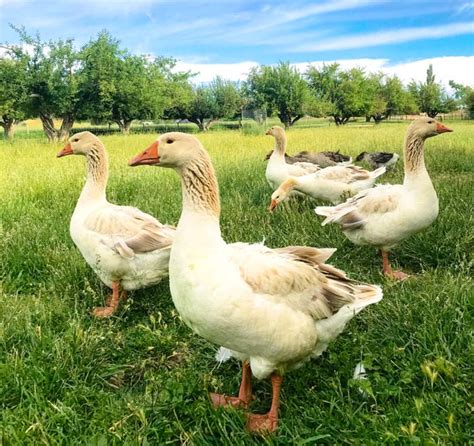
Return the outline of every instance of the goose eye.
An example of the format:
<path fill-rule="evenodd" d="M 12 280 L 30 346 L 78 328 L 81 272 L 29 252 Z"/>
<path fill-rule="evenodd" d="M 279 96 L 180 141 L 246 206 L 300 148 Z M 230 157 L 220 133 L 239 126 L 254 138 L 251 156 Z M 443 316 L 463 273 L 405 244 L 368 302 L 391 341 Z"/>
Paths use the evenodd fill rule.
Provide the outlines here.
<path fill-rule="evenodd" d="M 80 139 L 76 138 L 72 141 L 74 142 L 78 142 L 79 140 Z"/>
<path fill-rule="evenodd" d="M 175 141 L 173 139 L 169 139 L 165 142 L 169 143 L 167 144 L 171 144 Z"/>
<path fill-rule="evenodd" d="M 434 122 L 432 121 L 428 121 L 429 124 L 432 124 Z"/>

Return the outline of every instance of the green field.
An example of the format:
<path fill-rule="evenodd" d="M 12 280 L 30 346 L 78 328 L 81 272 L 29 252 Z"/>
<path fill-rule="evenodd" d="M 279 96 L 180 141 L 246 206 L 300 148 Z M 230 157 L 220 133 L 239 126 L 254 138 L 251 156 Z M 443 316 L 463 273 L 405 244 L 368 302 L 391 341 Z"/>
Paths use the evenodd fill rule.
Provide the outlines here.
<path fill-rule="evenodd" d="M 264 439 L 247 434 L 242 410 L 213 411 L 207 397 L 208 391 L 237 392 L 240 375 L 239 365 L 232 360 L 218 367 L 213 359 L 216 347 L 194 335 L 179 319 L 170 298 L 168 283 L 133 293 L 126 306 L 110 320 L 95 320 L 89 315 L 92 307 L 102 304 L 108 292 L 89 268 L 68 236 L 69 220 L 84 181 L 84 159 L 80 157 L 54 158 L 60 147 L 22 138 L 12 143 L 0 143 L 0 248 L 1 264 L 0 307 L 0 444 L 89 444 L 193 444 L 231 445 L 248 444 L 467 444 L 473 441 L 469 387 L 472 382 L 472 278 L 474 171 L 474 125 L 464 122 L 451 122 L 454 132 L 427 140 L 426 162 L 440 199 L 440 216 L 433 226 L 405 242 L 393 254 L 394 265 L 414 275 L 403 284 L 385 280 L 380 273 L 380 259 L 370 247 L 354 247 L 335 225 L 322 228 L 309 199 L 291 202 L 271 214 L 266 211 L 271 191 L 265 182 L 263 157 L 274 145 L 271 137 L 242 135 L 236 131 L 221 131 L 198 136 L 214 160 L 221 188 L 223 236 L 229 241 L 265 241 L 269 246 L 302 245 L 339 248 L 331 262 L 356 278 L 384 286 L 384 300 L 358 315 L 325 354 L 288 375 L 283 385 L 280 429 L 276 435 Z M 175 172 L 156 168 L 128 168 L 127 160 L 153 142 L 153 135 L 114 136 L 103 137 L 111 158 L 110 201 L 134 205 L 168 223 L 177 224 L 181 209 L 181 187 Z M 406 123 L 364 127 L 295 129 L 288 132 L 290 154 L 303 150 L 338 150 L 354 156 L 363 150 L 401 151 Z M 270 403 L 270 384 L 256 383 L 253 411 L 266 411 Z M 362 360 L 368 372 L 364 395 L 352 377 L 355 364 Z M 381 178 L 383 182 L 399 182 L 403 175 L 401 162 L 395 171 Z"/>

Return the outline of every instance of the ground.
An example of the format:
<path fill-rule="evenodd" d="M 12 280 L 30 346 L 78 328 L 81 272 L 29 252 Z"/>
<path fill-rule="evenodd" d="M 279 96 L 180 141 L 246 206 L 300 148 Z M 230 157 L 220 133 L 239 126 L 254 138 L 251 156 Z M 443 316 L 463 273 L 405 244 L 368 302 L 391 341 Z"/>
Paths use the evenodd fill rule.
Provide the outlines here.
<path fill-rule="evenodd" d="M 84 180 L 84 159 L 78 157 L 54 158 L 60 148 L 37 139 L 19 138 L 14 143 L 0 143 L 0 267 L 0 444 L 31 444 L 285 444 L 467 444 L 473 440 L 468 426 L 470 413 L 468 386 L 472 381 L 472 337 L 472 210 L 474 194 L 473 157 L 474 125 L 458 121 L 447 123 L 455 132 L 427 140 L 426 163 L 440 198 L 440 216 L 433 226 L 402 244 L 393 254 L 394 265 L 414 275 L 405 283 L 394 283 L 380 276 L 380 259 L 370 247 L 354 247 L 335 226 L 322 227 L 310 199 L 291 203 L 270 214 L 267 210 L 271 192 L 264 178 L 264 156 L 273 145 L 273 138 L 260 135 L 242 135 L 237 131 L 218 131 L 199 136 L 215 163 L 222 195 L 222 231 L 226 241 L 263 241 L 272 247 L 296 244 L 339 248 L 331 262 L 355 278 L 383 285 L 385 299 L 357 316 L 325 354 L 286 376 L 283 386 L 280 429 L 276 435 L 264 439 L 250 435 L 244 430 L 245 418 L 242 410 L 214 411 L 208 402 L 208 391 L 234 393 L 238 391 L 240 368 L 234 360 L 218 366 L 214 360 L 216 347 L 196 336 L 180 321 L 171 301 L 167 281 L 151 289 L 136 291 L 115 318 L 99 321 L 90 316 L 91 307 L 102 304 L 109 290 L 101 284 L 72 243 L 68 231 L 69 220 Z M 175 172 L 149 167 L 129 169 L 127 160 L 153 142 L 153 135 L 115 136 L 103 137 L 111 159 L 109 197 L 112 202 L 137 206 L 167 223 L 177 223 L 181 208 L 180 184 Z M 377 126 L 339 128 L 331 127 L 293 129 L 289 133 L 289 153 L 305 150 L 340 150 L 355 157 L 360 151 L 401 151 L 406 124 L 385 123 Z M 266 412 L 270 403 L 270 384 L 257 382 L 252 410 Z M 360 382 L 351 379 L 357 362 L 364 362 L 369 380 Z M 401 162 L 395 171 L 382 178 L 382 183 L 402 180 Z"/>

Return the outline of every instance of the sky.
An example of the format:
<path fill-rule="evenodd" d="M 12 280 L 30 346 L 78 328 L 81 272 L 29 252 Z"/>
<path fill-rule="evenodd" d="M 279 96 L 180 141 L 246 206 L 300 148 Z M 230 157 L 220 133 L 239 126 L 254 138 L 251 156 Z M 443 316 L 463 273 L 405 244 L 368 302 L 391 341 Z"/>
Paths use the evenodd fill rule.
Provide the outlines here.
<path fill-rule="evenodd" d="M 345 68 L 356 66 L 366 67 L 367 71 L 382 71 L 400 76 L 406 83 L 413 79 L 420 81 L 425 78 L 427 66 L 432 62 L 437 79 L 446 85 L 450 79 L 466 84 L 474 85 L 474 1 L 460 0 L 297 0 L 290 1 L 226 0 L 215 1 L 201 0 L 64 0 L 60 1 L 38 0 L 0 0 L 0 43 L 18 43 L 18 36 L 8 25 L 23 26 L 31 33 L 39 32 L 43 39 L 73 38 L 79 47 L 96 36 L 99 31 L 106 29 L 132 53 L 175 57 L 178 70 L 189 70 L 199 74 L 194 78 L 195 82 L 209 82 L 216 74 L 232 80 L 242 80 L 253 66 L 288 61 L 303 71 L 311 64 L 316 65 L 337 61 Z"/>

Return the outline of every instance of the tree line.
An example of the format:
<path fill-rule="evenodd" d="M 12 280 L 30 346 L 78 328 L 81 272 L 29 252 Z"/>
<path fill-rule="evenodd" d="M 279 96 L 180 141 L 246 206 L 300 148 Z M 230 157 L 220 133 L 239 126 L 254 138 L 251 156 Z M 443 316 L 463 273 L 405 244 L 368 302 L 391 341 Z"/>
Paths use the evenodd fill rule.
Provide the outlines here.
<path fill-rule="evenodd" d="M 379 73 L 366 73 L 362 67 L 343 70 L 336 62 L 318 68 L 310 65 L 303 74 L 285 61 L 273 66 L 259 66 L 252 69 L 244 82 L 236 83 L 217 77 L 207 85 L 196 85 L 192 82 L 194 74 L 190 72 L 177 72 L 175 59 L 135 55 L 120 46 L 120 42 L 105 30 L 78 50 L 72 40 L 42 40 L 39 35 L 29 35 L 24 28 L 14 28 L 18 33 L 20 45 L 2 44 L 4 55 L 0 60 L 0 124 L 7 138 L 13 136 L 15 125 L 28 118 L 40 118 L 46 137 L 51 141 L 66 140 L 76 120 L 90 120 L 92 124 L 116 123 L 123 133 L 128 133 L 133 120 L 186 119 L 205 131 L 218 119 L 237 119 L 244 108 L 264 109 L 268 116 L 277 116 L 285 127 L 290 127 L 304 116 L 332 117 L 336 125 L 344 125 L 353 117 L 365 116 L 367 121 L 373 120 L 377 123 L 394 115 L 424 112 L 431 117 L 463 107 L 474 117 L 474 90 L 470 87 L 450 81 L 455 96 L 448 96 L 440 83 L 436 82 L 432 67 L 428 66 L 426 82 L 412 82 L 406 87 L 398 77 Z M 55 120 L 61 122 L 58 128 L 55 124 Z"/>

